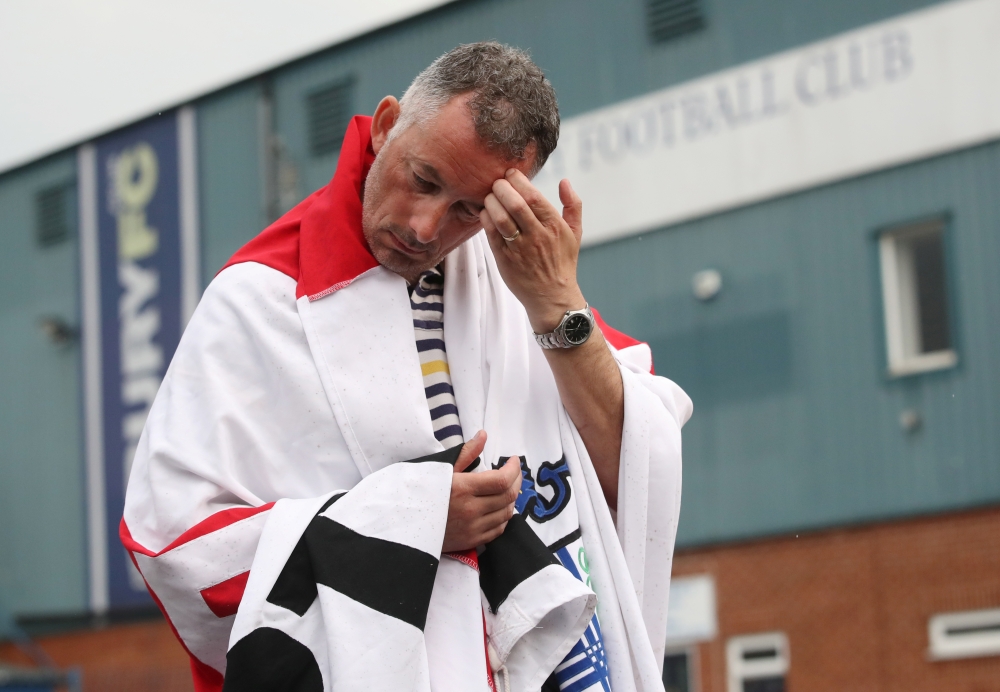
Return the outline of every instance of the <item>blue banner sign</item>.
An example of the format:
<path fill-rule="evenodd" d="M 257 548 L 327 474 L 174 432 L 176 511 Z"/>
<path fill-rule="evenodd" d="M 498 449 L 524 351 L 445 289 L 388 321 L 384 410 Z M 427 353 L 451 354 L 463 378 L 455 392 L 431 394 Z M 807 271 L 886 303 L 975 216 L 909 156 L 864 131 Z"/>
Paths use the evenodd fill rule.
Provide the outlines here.
<path fill-rule="evenodd" d="M 181 222 L 177 112 L 171 112 L 102 138 L 94 144 L 97 279 L 99 304 L 100 428 L 103 451 L 104 537 L 106 564 L 103 589 L 106 598 L 97 597 L 97 609 L 131 607 L 152 603 L 142 580 L 119 542 L 118 532 L 124 506 L 125 489 L 136 447 L 151 405 L 180 337 L 182 326 L 182 281 Z"/>

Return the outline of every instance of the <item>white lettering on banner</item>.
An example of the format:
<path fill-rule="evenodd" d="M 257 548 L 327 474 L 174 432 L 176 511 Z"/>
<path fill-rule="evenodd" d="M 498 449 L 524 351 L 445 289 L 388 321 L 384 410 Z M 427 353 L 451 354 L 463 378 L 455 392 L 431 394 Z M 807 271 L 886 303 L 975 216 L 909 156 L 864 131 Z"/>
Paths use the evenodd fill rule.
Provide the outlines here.
<path fill-rule="evenodd" d="M 568 177 L 584 200 L 584 244 L 598 243 L 1000 137 L 1000 0 L 963 0 L 940 5 L 564 121 L 559 145 L 535 181 L 550 200 L 558 201 L 557 181 Z"/>
<path fill-rule="evenodd" d="M 157 268 L 143 266 L 137 262 L 155 254 L 159 247 L 158 230 L 147 226 L 146 207 L 154 196 L 158 182 L 158 164 L 155 151 L 147 144 L 141 142 L 109 160 L 111 208 L 117 220 L 118 280 L 123 290 L 119 300 L 120 354 L 122 379 L 121 400 L 126 412 L 122 420 L 122 435 L 124 440 L 123 477 L 127 483 L 139 438 L 162 378 L 165 363 L 162 346 L 153 341 L 161 326 L 160 310 L 154 303 L 161 287 Z"/>

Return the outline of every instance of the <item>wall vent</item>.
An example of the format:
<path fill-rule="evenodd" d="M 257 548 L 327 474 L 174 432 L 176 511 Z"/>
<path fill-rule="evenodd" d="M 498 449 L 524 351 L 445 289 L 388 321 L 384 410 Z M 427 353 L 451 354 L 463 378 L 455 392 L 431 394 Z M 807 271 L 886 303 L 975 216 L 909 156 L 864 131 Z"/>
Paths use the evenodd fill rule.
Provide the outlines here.
<path fill-rule="evenodd" d="M 307 96 L 307 110 L 309 145 L 311 156 L 318 157 L 338 153 L 348 124 L 353 114 L 353 102 L 354 78 L 349 78 L 320 88 Z"/>
<path fill-rule="evenodd" d="M 1000 609 L 986 609 L 974 611 L 965 611 L 933 615 L 928 622 L 928 631 L 930 644 L 929 657 L 933 660 L 943 660 L 1000 655 Z"/>
<path fill-rule="evenodd" d="M 705 18 L 702 0 L 647 0 L 647 22 L 650 39 L 655 43 L 661 43 L 685 34 L 699 30 L 705 26 Z"/>
<path fill-rule="evenodd" d="M 45 247 L 57 244 L 69 238 L 70 222 L 70 185 L 62 183 L 39 190 L 35 196 L 35 219 L 36 239 L 39 245 Z"/>

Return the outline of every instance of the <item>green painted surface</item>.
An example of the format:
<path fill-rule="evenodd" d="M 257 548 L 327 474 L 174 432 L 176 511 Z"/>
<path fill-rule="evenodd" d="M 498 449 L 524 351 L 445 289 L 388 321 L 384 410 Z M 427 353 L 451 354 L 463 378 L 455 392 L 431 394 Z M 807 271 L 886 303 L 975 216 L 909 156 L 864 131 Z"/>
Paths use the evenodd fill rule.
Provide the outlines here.
<path fill-rule="evenodd" d="M 697 414 L 686 433 L 687 466 L 681 539 L 690 544 L 1000 501 L 997 425 L 998 389 L 982 383 L 999 374 L 990 356 L 972 358 L 969 330 L 982 330 L 985 286 L 968 287 L 964 255 L 979 268 L 998 232 L 983 216 L 996 213 L 993 197 L 980 182 L 994 155 L 989 147 L 851 181 L 586 251 L 580 273 L 589 298 L 624 328 L 652 343 L 663 373 L 673 376 L 694 394 Z M 337 156 L 309 157 L 305 100 L 312 90 L 353 75 L 357 111 L 370 114 L 384 94 L 401 95 L 417 71 L 457 43 L 493 38 L 528 49 L 556 86 L 564 118 L 926 6 L 929 2 L 891 0 L 806 3 L 784 0 L 707 1 L 708 28 L 673 41 L 653 46 L 645 36 L 643 2 L 582 2 L 578 0 L 469 0 L 329 50 L 273 73 L 277 130 L 296 187 L 284 207 L 329 181 Z M 955 291 L 962 364 L 956 371 L 886 382 L 873 231 L 883 225 L 939 211 L 953 213 L 951 256 L 958 273 Z M 712 265 L 722 269 L 727 285 L 721 299 L 705 306 L 690 297 L 692 272 Z M 897 418 L 904 408 L 917 408 L 925 417 L 924 429 L 912 437 L 902 433 Z M 605 282 L 607 275 L 631 277 L 629 281 Z"/>
<path fill-rule="evenodd" d="M 779 199 L 584 251 L 580 277 L 588 296 L 614 325 L 652 343 L 660 372 L 678 380 L 695 397 L 696 415 L 685 432 L 685 488 L 680 540 L 686 545 L 1000 501 L 1000 366 L 998 362 L 1000 225 L 1000 154 L 993 144 Z M 371 113 L 383 95 L 401 95 L 416 72 L 457 43 L 493 38 L 528 49 L 556 86 L 564 118 L 929 5 L 929 0 L 841 0 L 823 3 L 792 0 L 707 0 L 708 28 L 662 45 L 650 45 L 645 32 L 642 0 L 463 0 L 280 68 L 269 75 L 275 99 L 274 120 L 281 152 L 278 181 L 284 208 L 330 180 L 337 156 L 310 157 L 307 146 L 306 95 L 351 75 L 356 112 Z M 76 239 L 43 251 L 33 244 L 33 203 L 36 188 L 74 175 L 74 156 L 68 153 L 0 176 L 0 518 L 0 610 L 33 613 L 77 610 L 85 606 L 85 557 L 78 346 L 54 347 L 37 328 L 38 317 L 55 313 L 76 324 L 78 284 Z M 887 224 L 938 212 L 951 213 L 948 242 L 960 366 L 942 373 L 890 381 L 885 375 L 874 230 Z M 259 110 L 263 80 L 250 80 L 197 101 L 203 281 L 208 282 L 236 249 L 267 225 Z M 691 274 L 708 266 L 722 270 L 725 286 L 716 302 L 701 305 L 690 296 Z M 924 417 L 924 428 L 911 437 L 901 432 L 897 417 L 903 408 L 917 408 Z"/>
<path fill-rule="evenodd" d="M 614 326 L 652 344 L 657 371 L 679 382 L 693 398 L 696 412 L 684 435 L 684 494 L 680 538 L 687 545 L 1000 502 L 1000 281 L 1000 200 L 1000 143 L 993 144 L 859 178 L 584 250 L 580 272 L 585 294 Z M 875 231 L 888 225 L 940 213 L 951 216 L 946 240 L 959 363 L 958 368 L 898 379 L 887 378 Z M 707 267 L 721 271 L 724 286 L 717 299 L 703 304 L 692 296 L 692 274 Z M 925 422 L 917 433 L 904 433 L 898 418 L 905 409 L 917 410 Z"/>
<path fill-rule="evenodd" d="M 10 611 L 42 613 L 83 610 L 86 590 L 83 473 L 80 407 L 80 363 L 78 342 L 57 346 L 44 334 L 38 322 L 45 317 L 57 317 L 70 325 L 78 325 L 78 260 L 74 214 L 70 239 L 49 247 L 40 247 L 35 240 L 35 194 L 39 189 L 76 180 L 75 156 L 67 153 L 24 168 L 0 178 L 0 402 L 0 632 Z M 70 195 L 70 207 L 75 205 L 75 195 Z"/>
<path fill-rule="evenodd" d="M 274 72 L 277 128 L 295 184 L 284 208 L 329 181 L 336 164 L 336 155 L 313 158 L 308 153 L 306 98 L 314 90 L 348 76 L 356 78 L 355 109 L 370 115 L 383 95 L 401 96 L 415 75 L 438 56 L 459 44 L 493 38 L 527 50 L 544 70 L 557 91 L 563 118 L 674 84 L 935 3 L 925 0 L 840 0 L 826 3 L 789 0 L 705 0 L 708 24 L 704 30 L 653 46 L 646 36 L 644 0 L 465 0 L 331 49 Z"/>
<path fill-rule="evenodd" d="M 258 142 L 259 126 L 259 85 L 254 82 L 229 89 L 199 102 L 197 108 L 199 199 L 203 283 L 207 285 L 232 254 L 267 225 L 261 171 L 261 147 Z"/>

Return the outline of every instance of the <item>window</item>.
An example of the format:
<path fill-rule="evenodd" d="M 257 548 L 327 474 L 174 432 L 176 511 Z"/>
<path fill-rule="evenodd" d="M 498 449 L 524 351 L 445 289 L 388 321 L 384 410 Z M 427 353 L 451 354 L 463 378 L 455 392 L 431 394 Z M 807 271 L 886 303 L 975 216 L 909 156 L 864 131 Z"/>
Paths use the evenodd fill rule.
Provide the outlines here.
<path fill-rule="evenodd" d="M 717 627 L 714 580 L 710 574 L 674 576 L 671 581 L 667 621 L 666 652 L 663 663 L 663 682 L 667 692 L 694 692 L 697 688 L 697 643 L 716 638 Z"/>
<path fill-rule="evenodd" d="M 694 643 L 715 639 L 717 632 L 717 622 L 714 578 L 709 574 L 676 576 L 671 579 L 668 609 L 666 646 L 670 649 L 682 649 Z"/>
<path fill-rule="evenodd" d="M 338 153 L 347 127 L 353 114 L 353 94 L 354 80 L 350 78 L 328 85 L 309 94 L 307 98 L 307 113 L 310 153 L 315 157 Z"/>
<path fill-rule="evenodd" d="M 45 247 L 57 244 L 65 240 L 69 237 L 72 210 L 71 187 L 67 182 L 39 190 L 35 197 L 35 216 L 36 238 L 39 245 Z"/>
<path fill-rule="evenodd" d="M 928 624 L 930 647 L 929 654 L 932 659 L 940 660 L 1000 655 L 1000 609 L 989 609 L 941 614 L 931 617 Z"/>
<path fill-rule="evenodd" d="M 944 242 L 944 220 L 938 219 L 889 229 L 881 234 L 879 244 L 888 367 L 890 375 L 899 376 L 952 367 L 958 362 L 951 336 Z"/>
<path fill-rule="evenodd" d="M 664 658 L 663 673 L 663 680 L 665 692 L 695 692 L 696 659 L 695 648 L 682 650 L 667 651 Z"/>
<path fill-rule="evenodd" d="M 789 651 L 787 637 L 782 632 L 772 632 L 730 638 L 727 645 L 728 692 L 785 692 L 785 678 L 789 665 Z"/>
<path fill-rule="evenodd" d="M 705 21 L 701 0 L 647 0 L 646 10 L 649 36 L 653 43 L 660 43 L 691 32 L 696 31 L 704 27 Z"/>

